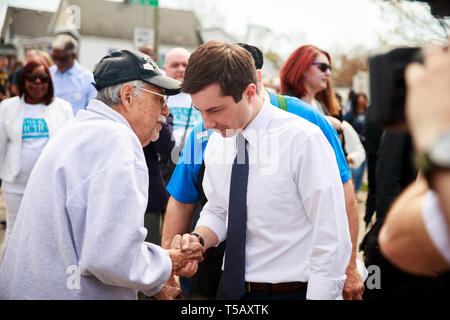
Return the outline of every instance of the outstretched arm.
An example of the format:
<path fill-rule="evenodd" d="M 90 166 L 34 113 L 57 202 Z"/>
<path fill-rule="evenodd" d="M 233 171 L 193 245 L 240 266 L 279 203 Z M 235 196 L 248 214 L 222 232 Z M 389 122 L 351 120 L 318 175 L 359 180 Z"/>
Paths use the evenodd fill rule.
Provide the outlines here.
<path fill-rule="evenodd" d="M 383 254 L 394 264 L 401 269 L 412 273 L 428 275 L 435 275 L 440 271 L 450 268 L 433 243 L 429 235 L 425 226 L 422 214 L 423 203 L 425 194 L 428 189 L 425 181 L 420 179 L 408 187 L 394 203 L 380 232 L 379 239 L 380 248 Z"/>

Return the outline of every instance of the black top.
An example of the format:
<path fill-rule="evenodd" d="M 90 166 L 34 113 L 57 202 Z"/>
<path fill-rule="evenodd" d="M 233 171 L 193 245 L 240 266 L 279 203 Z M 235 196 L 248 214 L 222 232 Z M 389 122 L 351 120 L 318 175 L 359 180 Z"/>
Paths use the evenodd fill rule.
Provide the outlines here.
<path fill-rule="evenodd" d="M 176 142 L 172 139 L 173 123 L 173 116 L 170 114 L 160 133 L 159 139 L 143 148 L 149 172 L 149 187 L 147 211 L 152 211 L 152 212 L 165 210 L 169 196 L 163 178 L 159 161 L 159 154 L 170 154 Z"/>

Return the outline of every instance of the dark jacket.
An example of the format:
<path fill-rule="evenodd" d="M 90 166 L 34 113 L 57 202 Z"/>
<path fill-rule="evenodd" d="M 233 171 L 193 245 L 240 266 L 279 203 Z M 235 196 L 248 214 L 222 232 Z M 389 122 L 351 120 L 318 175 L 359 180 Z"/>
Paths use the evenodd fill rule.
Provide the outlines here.
<path fill-rule="evenodd" d="M 417 171 L 414 165 L 413 158 L 413 149 L 410 135 L 406 133 L 400 133 L 385 131 L 382 136 L 378 153 L 378 158 L 376 166 L 376 193 L 377 197 L 376 204 L 376 212 L 377 220 L 383 220 L 393 202 L 407 186 L 415 180 L 417 175 Z"/>
<path fill-rule="evenodd" d="M 376 166 L 376 223 L 364 238 L 362 245 L 366 266 L 377 265 L 381 271 L 381 290 L 366 288 L 363 298 L 367 300 L 376 299 L 390 300 L 395 299 L 450 299 L 450 275 L 448 274 L 437 277 L 425 277 L 412 275 L 401 271 L 384 258 L 379 248 L 378 241 L 378 235 L 388 211 L 395 200 L 406 187 L 416 179 L 417 171 L 413 163 L 413 149 L 410 136 L 406 133 L 398 133 L 385 131 L 382 136 L 378 153 L 378 158 Z"/>
<path fill-rule="evenodd" d="M 161 170 L 159 159 L 159 154 L 170 154 L 176 142 L 172 139 L 173 125 L 173 118 L 171 114 L 167 117 L 167 120 L 160 132 L 159 139 L 143 148 L 149 172 L 149 186 L 147 212 L 156 212 L 165 210 L 168 201 L 169 195 L 166 189 Z"/>
<path fill-rule="evenodd" d="M 369 122 L 366 122 L 363 130 L 366 140 L 366 145 L 365 146 L 367 162 L 368 182 L 368 194 L 366 204 L 366 211 L 364 219 L 367 226 L 370 221 L 376 209 L 376 165 L 378 157 L 378 151 L 382 134 L 382 130 Z"/>

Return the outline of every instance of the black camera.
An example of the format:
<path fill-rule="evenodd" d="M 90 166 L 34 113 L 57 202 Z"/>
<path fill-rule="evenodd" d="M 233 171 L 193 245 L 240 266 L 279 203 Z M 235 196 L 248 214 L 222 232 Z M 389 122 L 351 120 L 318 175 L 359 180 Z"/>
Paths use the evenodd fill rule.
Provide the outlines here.
<path fill-rule="evenodd" d="M 398 48 L 384 54 L 373 56 L 369 59 L 370 87 L 371 105 L 367 112 L 367 121 L 379 127 L 393 129 L 406 129 L 404 111 L 406 92 L 404 76 L 405 67 L 412 62 L 421 62 L 422 60 L 420 48 Z"/>
<path fill-rule="evenodd" d="M 422 57 L 420 48 L 398 48 L 384 54 L 372 56 L 369 61 L 371 107 L 367 110 L 367 121 L 379 127 L 390 129 L 394 129 L 407 130 L 406 125 L 404 109 L 405 105 L 406 91 L 404 76 L 404 72 L 408 64 L 412 62 L 422 62 Z M 432 14 L 436 17 L 441 17 L 450 16 L 450 0 L 416 0 L 428 3 Z"/>

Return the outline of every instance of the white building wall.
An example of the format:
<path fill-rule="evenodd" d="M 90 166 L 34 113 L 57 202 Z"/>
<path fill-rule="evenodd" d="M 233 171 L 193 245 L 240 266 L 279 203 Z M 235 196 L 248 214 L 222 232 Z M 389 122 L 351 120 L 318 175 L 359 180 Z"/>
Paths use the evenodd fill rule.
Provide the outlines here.
<path fill-rule="evenodd" d="M 109 53 L 115 50 L 123 49 L 132 50 L 136 50 L 139 48 L 135 48 L 133 40 L 126 40 L 110 38 L 100 37 L 87 36 L 83 35 L 80 41 L 80 47 L 78 60 L 80 64 L 92 71 L 100 59 Z M 164 56 L 166 52 L 175 47 L 175 45 L 160 44 L 159 49 L 159 55 Z M 194 51 L 196 48 L 186 47 L 186 49 L 190 52 Z"/>
<path fill-rule="evenodd" d="M 365 71 L 359 71 L 358 73 L 353 76 L 353 86 L 352 84 L 353 90 L 357 93 L 365 93 L 368 97 L 370 101 L 370 90 L 369 81 L 370 83 L 369 73 Z"/>
<path fill-rule="evenodd" d="M 101 58 L 111 52 L 119 49 L 123 49 L 134 50 L 133 41 L 109 38 L 86 36 L 82 36 L 80 41 L 79 48 L 79 53 L 78 60 L 80 64 L 92 71 L 94 70 L 95 66 Z"/>

